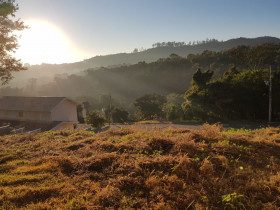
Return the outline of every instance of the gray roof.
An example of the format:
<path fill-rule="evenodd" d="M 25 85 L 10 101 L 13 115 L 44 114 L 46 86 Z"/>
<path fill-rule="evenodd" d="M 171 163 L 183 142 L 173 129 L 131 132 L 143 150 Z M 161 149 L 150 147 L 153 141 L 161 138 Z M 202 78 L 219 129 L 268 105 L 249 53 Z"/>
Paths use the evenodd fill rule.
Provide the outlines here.
<path fill-rule="evenodd" d="M 2 96 L 4 97 L 0 97 L 0 110 L 24 111 L 48 112 L 51 112 L 52 109 L 60 103 L 64 101 L 64 100 L 68 100 L 74 103 L 76 103 L 75 102 L 65 97 L 32 97 L 12 96 Z"/>

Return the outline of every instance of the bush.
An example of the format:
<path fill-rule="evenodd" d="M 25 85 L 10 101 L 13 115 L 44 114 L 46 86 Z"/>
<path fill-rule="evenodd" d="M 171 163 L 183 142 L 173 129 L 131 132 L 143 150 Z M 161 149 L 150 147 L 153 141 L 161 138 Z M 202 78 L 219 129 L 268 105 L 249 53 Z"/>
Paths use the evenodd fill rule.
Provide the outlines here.
<path fill-rule="evenodd" d="M 163 113 L 162 109 L 164 104 L 166 103 L 166 98 L 163 96 L 156 94 L 146 94 L 136 99 L 136 101 L 134 104 L 137 109 L 135 116 L 141 120 L 148 120 L 155 119 L 158 117 L 162 117 Z"/>
<path fill-rule="evenodd" d="M 98 111 L 91 111 L 86 117 L 86 122 L 87 124 L 91 124 L 94 127 L 100 128 L 105 125 L 106 119 L 104 117 L 99 115 Z"/>
<path fill-rule="evenodd" d="M 112 114 L 112 118 L 114 123 L 123 123 L 128 121 L 128 112 L 122 109 L 116 108 L 114 110 L 113 108 Z"/>

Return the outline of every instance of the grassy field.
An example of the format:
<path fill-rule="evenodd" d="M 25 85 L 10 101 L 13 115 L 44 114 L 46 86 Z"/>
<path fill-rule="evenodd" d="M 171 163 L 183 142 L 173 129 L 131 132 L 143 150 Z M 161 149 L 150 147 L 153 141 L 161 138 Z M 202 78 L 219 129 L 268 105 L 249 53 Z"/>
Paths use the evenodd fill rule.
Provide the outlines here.
<path fill-rule="evenodd" d="M 280 128 L 269 128 L 257 130 L 232 129 L 225 131 L 219 126 L 211 126 L 206 124 L 198 130 L 176 129 L 161 130 L 155 129 L 149 131 L 126 129 L 115 131 L 111 130 L 101 133 L 60 131 L 34 134 L 14 135 L 0 137 L 0 209 L 96 209 L 115 208 L 132 209 L 136 208 L 153 209 L 277 209 L 280 205 Z"/>

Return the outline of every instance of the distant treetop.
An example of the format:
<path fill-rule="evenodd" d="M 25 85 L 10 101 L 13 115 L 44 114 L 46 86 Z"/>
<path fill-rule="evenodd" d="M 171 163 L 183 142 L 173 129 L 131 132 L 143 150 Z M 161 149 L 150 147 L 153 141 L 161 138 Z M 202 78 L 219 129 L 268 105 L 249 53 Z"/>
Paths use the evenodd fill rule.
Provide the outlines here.
<path fill-rule="evenodd" d="M 152 46 L 153 48 L 164 47 L 176 47 L 189 46 L 193 46 L 203 44 L 214 42 L 219 42 L 218 40 L 214 39 L 210 39 L 206 38 L 208 39 L 201 41 L 195 41 L 191 42 L 191 41 L 187 43 L 183 42 L 174 42 L 176 41 L 168 42 L 158 42 L 153 44 Z"/>

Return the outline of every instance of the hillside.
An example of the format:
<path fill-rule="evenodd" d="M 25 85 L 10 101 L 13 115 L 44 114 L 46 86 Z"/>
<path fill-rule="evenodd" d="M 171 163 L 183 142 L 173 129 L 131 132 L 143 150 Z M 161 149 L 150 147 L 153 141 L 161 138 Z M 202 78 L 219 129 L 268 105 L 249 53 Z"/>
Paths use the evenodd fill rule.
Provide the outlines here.
<path fill-rule="evenodd" d="M 129 129 L 124 129 L 117 131 L 110 130 L 100 134 L 78 131 L 74 132 L 64 131 L 7 136 L 0 137 L 0 209 L 97 209 L 114 208 L 133 209 L 138 208 L 147 209 L 277 209 L 280 205 L 280 162 L 279 158 L 280 146 L 280 128 L 267 128 L 259 130 L 232 130 L 225 131 L 219 126 L 211 126 L 206 124 L 199 130 L 160 130 L 144 131 Z"/>
<path fill-rule="evenodd" d="M 192 45 L 174 46 L 164 46 L 151 48 L 140 52 L 132 53 L 123 53 L 108 55 L 100 56 L 96 56 L 92 58 L 79 62 L 66 64 L 46 64 L 30 66 L 28 71 L 15 72 L 14 75 L 15 78 L 10 82 L 10 86 L 19 87 L 24 85 L 32 78 L 41 78 L 41 82 L 45 83 L 53 80 L 54 76 L 58 74 L 68 74 L 79 73 L 84 70 L 91 68 L 107 67 L 112 66 L 117 66 L 125 64 L 135 64 L 142 61 L 149 62 L 153 62 L 161 58 L 166 58 L 172 54 L 177 54 L 177 55 L 185 57 L 189 54 L 194 54 L 201 53 L 206 50 L 214 51 L 218 52 L 219 51 L 227 50 L 234 47 L 242 45 L 254 46 L 266 43 L 280 43 L 280 38 L 270 37 L 266 37 L 250 38 L 242 38 L 232 39 L 225 41 L 219 41 L 203 42 L 199 44 Z"/>
<path fill-rule="evenodd" d="M 238 73 L 250 70 L 258 70 L 265 71 L 269 66 L 273 66 L 275 73 L 280 66 L 280 44 L 264 44 L 256 46 L 242 46 L 219 52 L 209 51 L 205 51 L 199 54 L 189 54 L 188 57 L 183 57 L 173 54 L 167 58 L 158 60 L 150 63 L 142 62 L 131 65 L 124 65 L 112 67 L 105 67 L 94 69 L 89 69 L 82 74 L 64 75 L 56 75 L 52 81 L 47 82 L 37 79 L 33 79 L 23 88 L 4 88 L 0 89 L 0 95 L 7 95 L 40 96 L 66 96 L 74 99 L 79 98 L 79 102 L 88 101 L 90 96 L 96 100 L 104 95 L 111 93 L 112 97 L 118 100 L 121 105 L 127 109 L 136 98 L 145 94 L 158 93 L 156 94 L 166 95 L 174 93 L 179 94 L 183 94 L 190 88 L 193 74 L 200 68 L 203 72 L 209 70 L 214 72 L 212 81 L 223 78 L 225 74 L 231 67 L 235 66 Z M 259 86 L 266 93 L 266 87 L 263 81 L 268 79 L 266 73 L 262 73 L 262 77 L 258 79 L 260 82 Z M 215 89 L 212 95 L 215 97 Z M 264 96 L 263 92 L 258 94 Z M 277 86 L 273 89 L 277 91 Z"/>
<path fill-rule="evenodd" d="M 240 45 L 251 46 L 260 45 L 266 43 L 280 43 L 280 39 L 273 37 L 259 37 L 257 38 L 242 38 L 232 39 L 222 42 L 216 41 L 212 42 L 199 44 L 192 46 L 184 45 L 186 46 L 171 47 L 165 46 L 161 47 L 157 47 L 148 49 L 141 52 L 133 53 L 122 53 L 113 55 L 99 56 L 94 57 L 80 63 L 84 63 L 85 65 L 89 65 L 88 68 L 92 68 L 97 67 L 104 66 L 104 67 L 113 65 L 130 64 L 135 64 L 139 62 L 144 61 L 148 63 L 155 61 L 161 58 L 167 58 L 172 54 L 176 54 L 183 57 L 187 57 L 188 54 L 194 54 L 201 53 L 206 50 L 219 52 L 220 51 L 227 50 Z"/>

